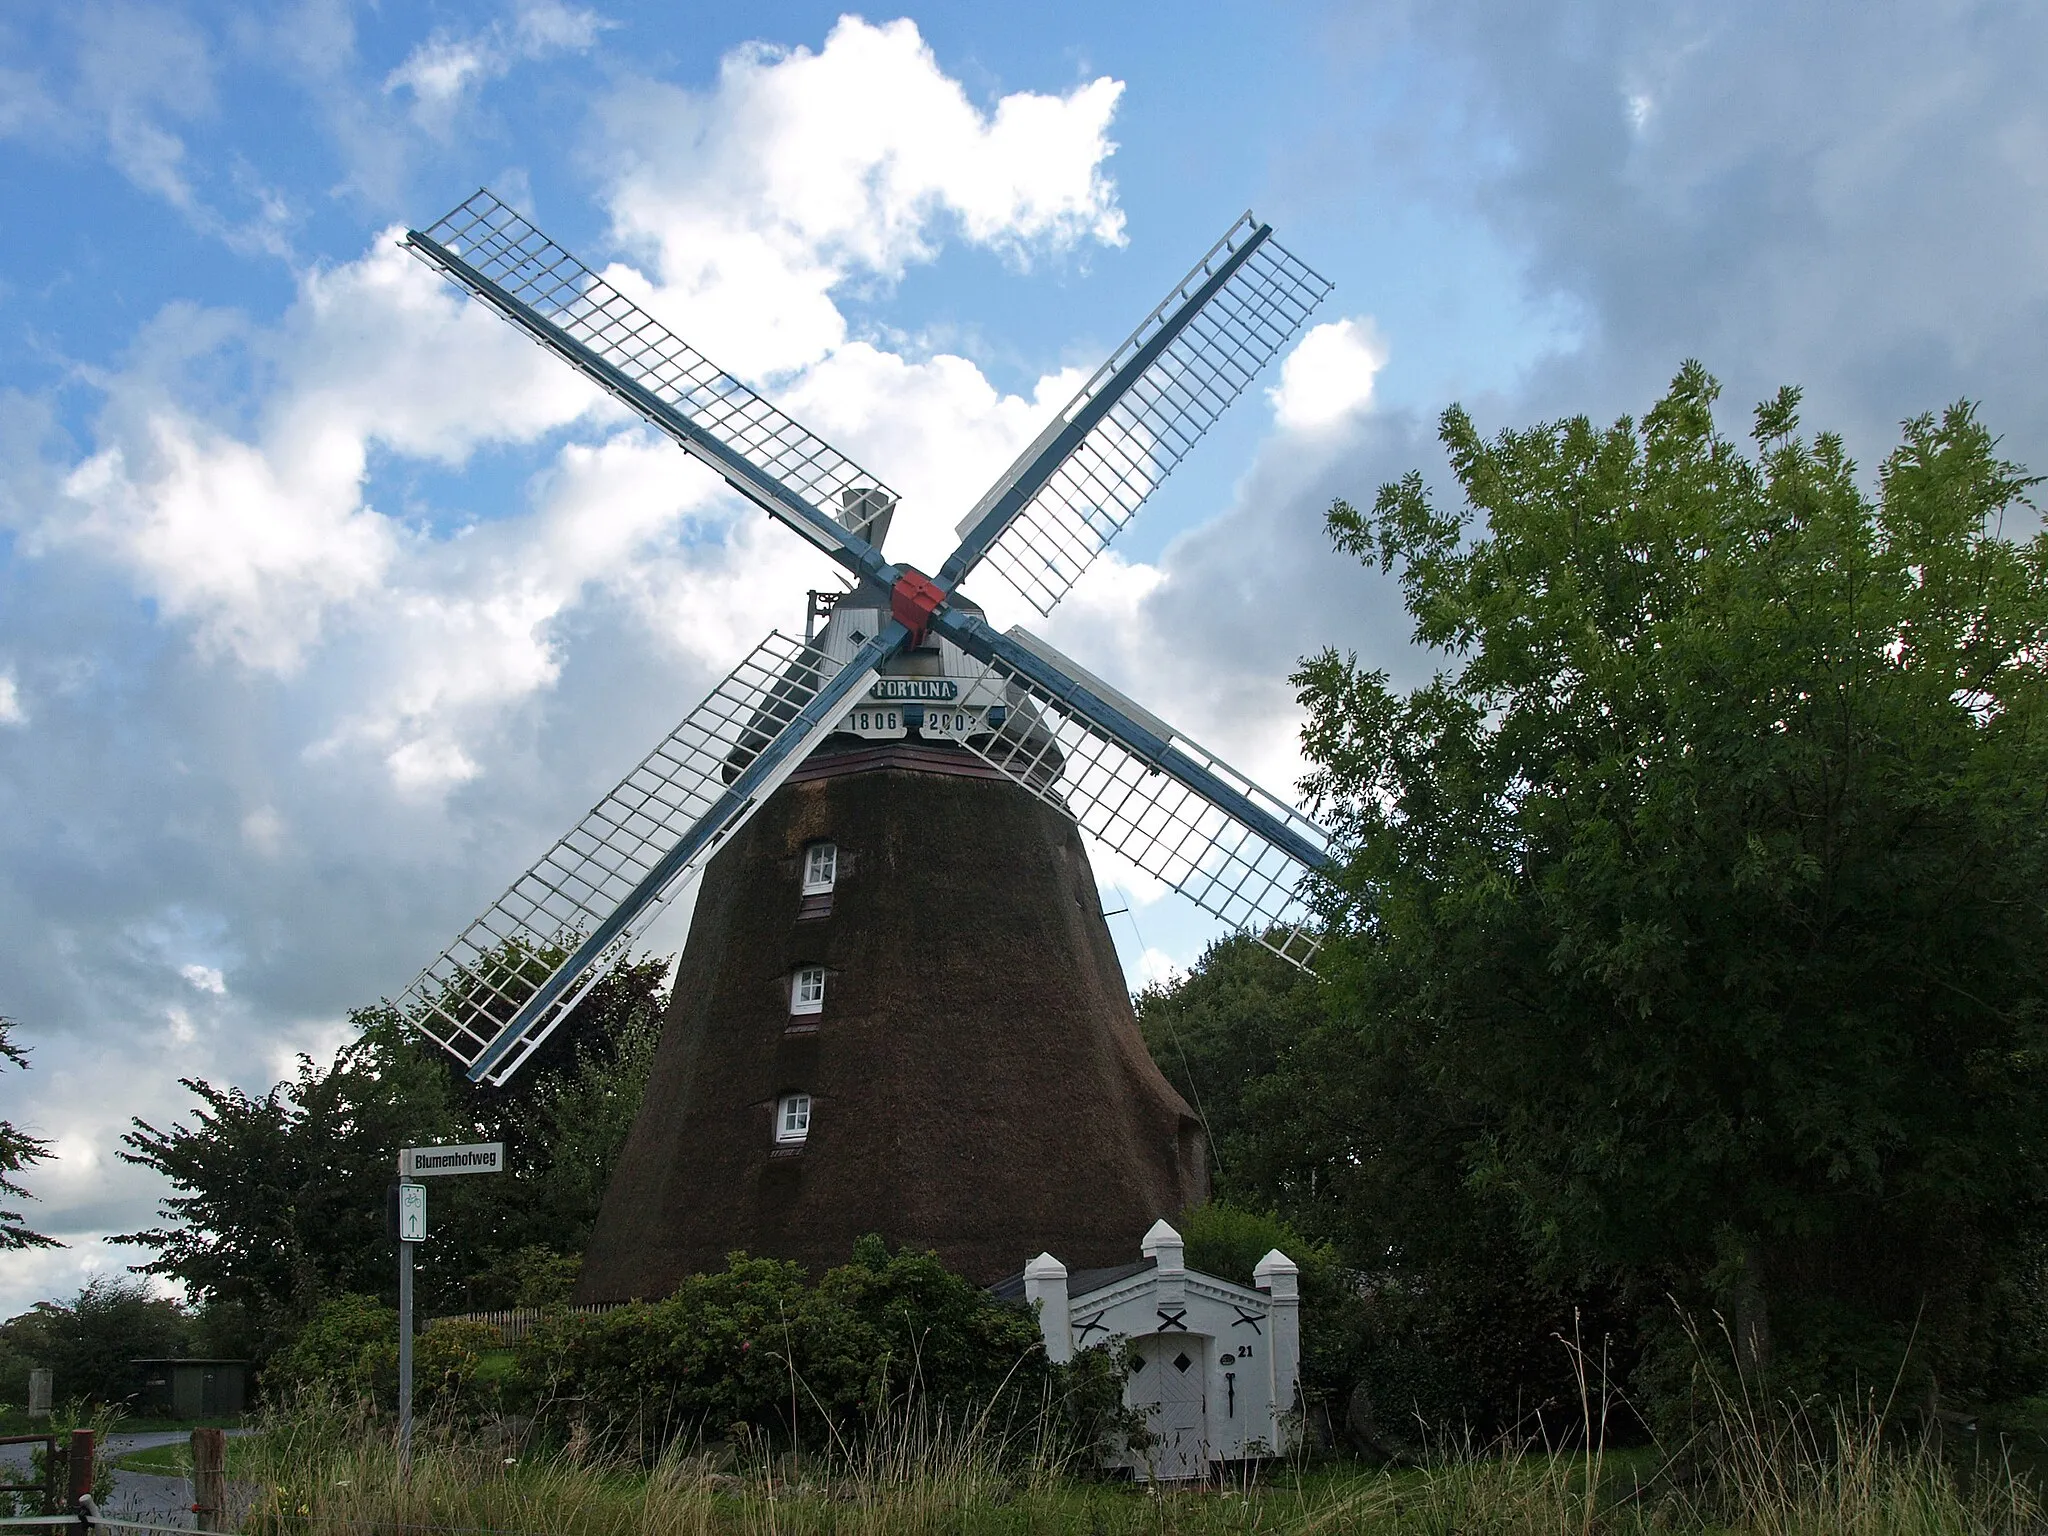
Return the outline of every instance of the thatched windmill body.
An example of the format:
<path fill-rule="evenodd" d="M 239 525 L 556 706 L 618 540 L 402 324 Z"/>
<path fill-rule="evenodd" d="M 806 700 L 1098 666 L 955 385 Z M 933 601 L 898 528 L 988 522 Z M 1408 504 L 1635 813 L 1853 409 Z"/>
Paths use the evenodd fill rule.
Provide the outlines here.
<path fill-rule="evenodd" d="M 484 1082 L 508 1078 L 671 898 L 702 882 L 647 1096 L 603 1205 L 584 1275 L 589 1299 L 659 1294 L 735 1249 L 835 1263 L 864 1231 L 935 1249 L 963 1270 L 991 1280 L 1044 1247 L 1082 1264 L 1119 1258 L 1151 1221 L 1201 1197 L 1207 1181 L 1199 1127 L 1144 1051 L 1101 912 L 1081 832 L 1298 963 L 1309 962 L 1300 884 L 1329 859 L 1323 830 L 1021 627 L 999 633 L 959 588 L 985 562 L 1045 614 L 1328 291 L 1249 214 L 1240 219 L 959 523 L 961 543 L 933 578 L 881 554 L 896 494 L 690 348 L 487 191 L 405 242 L 838 562 L 851 580 L 797 640 L 773 631 L 660 745 L 416 979 L 403 1002 L 413 1022 Z"/>

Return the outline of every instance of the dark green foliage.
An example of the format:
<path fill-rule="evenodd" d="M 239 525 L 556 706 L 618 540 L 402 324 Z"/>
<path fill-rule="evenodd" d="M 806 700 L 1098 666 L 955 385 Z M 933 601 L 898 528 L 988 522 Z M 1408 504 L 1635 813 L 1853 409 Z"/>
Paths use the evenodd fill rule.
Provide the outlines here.
<path fill-rule="evenodd" d="M 715 1438 L 736 1424 L 787 1420 L 791 1390 L 786 1359 L 794 1351 L 794 1331 L 805 1322 L 806 1289 L 798 1266 L 772 1260 L 736 1258 L 724 1273 L 692 1277 L 668 1301 L 631 1304 L 599 1315 L 562 1313 L 531 1334 L 521 1351 L 522 1374 L 551 1384 L 553 1395 L 576 1399 L 592 1418 L 662 1441 L 682 1431 L 704 1428 Z"/>
<path fill-rule="evenodd" d="M 0 1196 L 18 1199 L 34 1199 L 20 1183 L 17 1176 L 33 1165 L 50 1159 L 49 1142 L 22 1131 L 8 1121 L 0 1120 Z M 0 1209 L 0 1252 L 36 1247 L 62 1246 L 54 1240 L 29 1228 L 20 1212 Z M 0 1016 L 0 1071 L 9 1066 L 27 1069 L 27 1052 L 8 1038 L 16 1022 Z"/>
<path fill-rule="evenodd" d="M 499 1258 L 470 1282 L 473 1292 L 493 1299 L 491 1309 L 502 1307 L 542 1308 L 563 1305 L 570 1301 L 583 1264 L 582 1255 L 563 1255 L 541 1244 L 526 1246 Z"/>
<path fill-rule="evenodd" d="M 161 1172 L 178 1192 L 162 1202 L 168 1225 L 119 1240 L 155 1247 L 158 1256 L 137 1268 L 179 1280 L 219 1318 L 238 1325 L 237 1351 L 265 1357 L 337 1295 L 373 1296 L 395 1303 L 395 1254 L 385 1229 L 385 1198 L 401 1146 L 497 1139 L 508 1144 L 506 1174 L 434 1180 L 429 1193 L 429 1240 L 417 1252 L 416 1301 L 422 1315 L 520 1304 L 523 1294 L 558 1299 L 565 1255 L 580 1253 L 612 1162 L 630 1126 L 659 1029 L 666 962 L 624 961 L 598 983 L 509 1090 L 476 1088 L 388 1004 L 353 1012 L 358 1037 L 325 1069 L 302 1057 L 297 1076 L 260 1096 L 189 1079 L 185 1085 L 202 1101 L 192 1123 L 162 1129 L 138 1121 L 122 1157 Z"/>
<path fill-rule="evenodd" d="M 1247 935 L 1234 935 L 1211 944 L 1191 972 L 1146 987 L 1135 1000 L 1140 1027 L 1153 1058 L 1183 1097 L 1199 1108 L 1209 1140 L 1217 1198 L 1267 1206 L 1297 1182 L 1300 1165 L 1291 1148 L 1278 1147 L 1268 1133 L 1269 1118 L 1263 1090 L 1295 1046 L 1326 1018 L 1327 991 L 1311 976 L 1283 960 Z"/>
<path fill-rule="evenodd" d="M 265 1390 L 274 1406 L 294 1405 L 323 1412 L 365 1403 L 388 1413 L 396 1406 L 398 1373 L 398 1319 L 396 1310 L 367 1295 L 343 1295 L 324 1302 L 287 1348 L 274 1357 L 266 1373 Z M 478 1390 L 482 1357 L 498 1347 L 496 1331 L 486 1324 L 453 1318 L 436 1320 L 414 1338 L 414 1407 L 421 1413 L 451 1412 L 471 1414 L 499 1407 L 495 1394 Z"/>
<path fill-rule="evenodd" d="M 103 1275 L 89 1284 L 71 1303 L 42 1302 L 0 1326 L 0 1400 L 18 1404 L 26 1402 L 28 1370 L 39 1367 L 52 1370 L 57 1399 L 113 1406 L 124 1403 L 141 1385 L 133 1359 L 171 1357 L 193 1353 L 197 1324 L 176 1301 L 152 1296 L 141 1282 Z"/>
<path fill-rule="evenodd" d="M 1369 513 L 1339 503 L 1329 521 L 1339 547 L 1400 574 L 1418 640 L 1444 653 L 1446 670 L 1410 695 L 1332 652 L 1300 669 L 1312 794 L 1356 849 L 1332 890 L 1331 1013 L 1275 1076 L 1294 1083 L 1302 1177 L 1352 1254 L 1376 1244 L 1421 1272 L 1484 1262 L 1574 1294 L 1609 1288 L 1653 1315 L 1666 1293 L 1728 1317 L 1738 1350 L 1797 1387 L 1889 1384 L 1911 1339 L 1909 1384 L 1969 1395 L 2042 1381 L 2035 1296 L 2048 1165 L 2048 1009 L 2048 538 L 2016 543 L 1999 532 L 2028 485 L 1965 406 L 1910 422 L 1868 499 L 1835 437 L 1799 438 L 1793 391 L 1758 410 L 1754 458 L 1713 430 L 1714 382 L 1690 364 L 1647 418 L 1599 431 L 1582 418 L 1484 440 L 1456 408 L 1441 429 L 1470 509 L 1440 513 L 1415 475 L 1383 488 Z"/>
<path fill-rule="evenodd" d="M 549 1432 L 595 1434 L 614 1448 L 651 1455 L 676 1437 L 738 1437 L 767 1444 L 852 1445 L 876 1422 L 912 1407 L 963 1421 L 985 1417 L 995 1442 L 1029 1430 L 1032 1450 L 1087 1449 L 1129 1426 L 1121 1407 L 1123 1357 L 1097 1350 L 1067 1369 L 1047 1363 L 1033 1316 L 948 1271 L 930 1254 L 890 1253 L 879 1238 L 867 1238 L 850 1262 L 809 1283 L 798 1265 L 735 1255 L 723 1272 L 689 1278 L 670 1299 L 593 1313 L 552 1310 L 519 1349 L 512 1377 L 485 1379 L 484 1358 L 495 1346 L 492 1329 L 458 1320 L 437 1321 L 416 1340 L 415 1406 L 470 1417 L 515 1409 L 537 1413 Z M 372 1295 L 343 1295 L 327 1300 L 271 1364 L 265 1385 L 275 1402 L 347 1406 L 361 1401 L 387 1413 L 396 1399 L 396 1312 Z M 1046 1447 L 1036 1437 L 1048 1432 L 1064 1444 Z"/>
<path fill-rule="evenodd" d="M 1257 1267 L 1266 1254 L 1277 1249 L 1299 1265 L 1305 1289 L 1311 1272 L 1333 1272 L 1337 1265 L 1329 1247 L 1311 1242 L 1278 1216 L 1260 1213 L 1219 1201 L 1185 1211 L 1176 1220 L 1185 1245 L 1185 1261 L 1189 1268 L 1249 1287 L 1254 1285 Z"/>
<path fill-rule="evenodd" d="M 1026 1309 L 995 1300 L 988 1292 L 948 1270 L 931 1253 L 889 1253 L 881 1238 L 869 1237 L 858 1241 L 851 1262 L 825 1272 L 815 1290 L 817 1328 L 806 1356 L 821 1400 L 840 1404 L 901 1398 L 913 1386 L 936 1402 L 962 1406 L 991 1404 L 1007 1386 L 1036 1386 L 1042 1379 L 1042 1342 L 1037 1323 Z"/>
<path fill-rule="evenodd" d="M 290 1345 L 273 1358 L 265 1374 L 266 1392 L 276 1401 L 288 1401 L 302 1393 L 346 1403 L 365 1398 L 389 1406 L 395 1396 L 397 1376 L 398 1315 L 396 1309 L 369 1295 L 347 1293 L 325 1300 L 299 1330 Z"/>
<path fill-rule="evenodd" d="M 1197 1092 L 1216 1135 L 1218 1204 L 1186 1214 L 1190 1262 L 1249 1284 L 1252 1266 L 1268 1247 L 1279 1246 L 1303 1266 L 1303 1383 L 1312 1410 L 1329 1414 L 1332 1429 L 1364 1444 L 1413 1444 L 1425 1423 L 1492 1436 L 1542 1407 L 1576 1400 L 1571 1360 L 1556 1336 L 1572 1334 L 1575 1305 L 1593 1310 L 1590 1332 L 1631 1331 L 1610 1297 L 1546 1280 L 1509 1219 L 1468 1187 L 1461 1130 L 1448 1105 L 1400 1058 L 1365 1051 L 1337 1008 L 1338 990 L 1301 972 L 1245 935 L 1214 943 L 1191 971 L 1138 997 L 1141 1025 L 1157 1062 L 1183 1093 Z"/>
<path fill-rule="evenodd" d="M 962 1421 L 985 1417 L 998 1436 L 1034 1423 L 1042 1406 L 1076 1443 L 1089 1444 L 1120 1423 L 1121 1359 L 1107 1356 L 1064 1370 L 1047 1362 L 1034 1318 L 947 1270 L 931 1254 L 890 1253 L 878 1237 L 860 1242 L 851 1263 L 826 1272 L 813 1287 L 796 1264 L 735 1254 L 723 1272 L 690 1277 L 665 1301 L 633 1304 L 600 1314 L 557 1313 L 521 1348 L 521 1376 L 542 1403 L 560 1405 L 605 1439 L 650 1453 L 677 1437 L 766 1437 L 776 1444 L 854 1442 L 875 1419 L 913 1403 Z"/>
<path fill-rule="evenodd" d="M 385 1232 L 384 1193 L 400 1146 L 458 1139 L 455 1090 L 446 1072 L 391 1020 L 357 1012 L 361 1035 L 325 1070 L 302 1056 L 296 1077 L 260 1096 L 187 1078 L 183 1084 L 203 1102 L 192 1124 L 161 1130 L 142 1122 L 125 1138 L 125 1159 L 157 1170 L 179 1191 L 161 1203 L 174 1224 L 119 1239 L 155 1247 L 157 1256 L 137 1269 L 177 1280 L 193 1295 L 240 1308 L 257 1332 L 249 1347 L 261 1354 L 338 1292 L 378 1293 L 395 1287 L 395 1260 Z"/>
<path fill-rule="evenodd" d="M 476 1090 L 478 1139 L 506 1141 L 512 1164 L 510 1178 L 476 1178 L 441 1181 L 490 1188 L 477 1191 L 496 1200 L 497 1213 L 486 1243 L 491 1253 L 509 1256 L 536 1249 L 550 1250 L 559 1264 L 581 1254 L 614 1164 L 638 1110 L 666 1010 L 668 960 L 623 961 L 598 982 L 559 1029 L 506 1088 Z M 524 1268 L 513 1264 L 510 1287 L 493 1292 L 476 1285 L 466 1304 L 479 1308 L 536 1304 L 519 1298 L 520 1288 L 548 1284 L 536 1272 L 531 1252 Z"/>

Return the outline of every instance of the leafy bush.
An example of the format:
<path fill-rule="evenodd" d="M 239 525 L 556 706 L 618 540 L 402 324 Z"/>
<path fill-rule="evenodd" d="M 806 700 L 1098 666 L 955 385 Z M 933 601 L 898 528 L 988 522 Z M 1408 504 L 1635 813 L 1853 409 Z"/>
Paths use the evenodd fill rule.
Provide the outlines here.
<path fill-rule="evenodd" d="M 397 1401 L 398 1318 L 395 1310 L 370 1297 L 350 1293 L 324 1303 L 288 1349 L 275 1358 L 265 1377 L 273 1403 L 356 1405 L 370 1411 L 391 1412 Z M 499 1347 L 496 1331 L 486 1324 L 451 1317 L 434 1321 L 416 1337 L 414 1347 L 414 1405 L 417 1412 L 473 1415 L 495 1407 L 495 1392 L 482 1382 L 484 1358 Z"/>
<path fill-rule="evenodd" d="M 500 1348 L 497 1332 L 487 1324 L 456 1318 L 434 1320 L 416 1339 L 414 1365 L 414 1406 L 423 1411 L 473 1416 L 496 1407 L 496 1385 L 485 1380 L 484 1367 L 486 1357 Z"/>
<path fill-rule="evenodd" d="M 346 1400 L 366 1400 L 387 1404 L 396 1400 L 398 1312 L 370 1296 L 347 1292 L 322 1304 L 287 1349 L 275 1358 L 266 1375 L 274 1394 L 324 1393 Z"/>
<path fill-rule="evenodd" d="M 520 1351 L 520 1375 L 538 1408 L 620 1448 L 635 1447 L 645 1454 L 694 1435 L 776 1443 L 852 1443 L 908 1403 L 961 1421 L 980 1420 L 1002 1435 L 1030 1435 L 1033 1451 L 1084 1449 L 1121 1428 L 1122 1359 L 1100 1352 L 1064 1369 L 1047 1361 L 1034 1317 L 945 1269 L 932 1254 L 890 1253 L 879 1238 L 858 1243 L 852 1261 L 809 1285 L 796 1264 L 735 1254 L 723 1272 L 690 1277 L 665 1301 L 632 1304 L 603 1314 L 556 1313 L 534 1330 Z"/>

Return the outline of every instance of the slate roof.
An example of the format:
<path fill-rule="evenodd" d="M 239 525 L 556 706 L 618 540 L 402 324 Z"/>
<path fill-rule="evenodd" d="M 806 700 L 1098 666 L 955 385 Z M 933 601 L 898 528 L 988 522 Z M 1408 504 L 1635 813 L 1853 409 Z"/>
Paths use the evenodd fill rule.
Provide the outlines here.
<path fill-rule="evenodd" d="M 1070 1270 L 1066 1278 L 1066 1291 L 1070 1299 L 1085 1296 L 1110 1287 L 1134 1276 L 1156 1267 L 1156 1259 L 1148 1256 L 1137 1261 L 1109 1267 L 1078 1270 Z M 1025 1296 L 1025 1274 L 1020 1271 L 987 1288 L 997 1299 L 1021 1302 Z"/>

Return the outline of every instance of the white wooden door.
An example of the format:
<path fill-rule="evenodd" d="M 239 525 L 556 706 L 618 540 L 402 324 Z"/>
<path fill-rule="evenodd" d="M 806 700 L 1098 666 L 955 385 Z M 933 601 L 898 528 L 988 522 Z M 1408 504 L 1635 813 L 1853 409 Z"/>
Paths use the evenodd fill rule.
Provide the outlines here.
<path fill-rule="evenodd" d="M 1145 1407 L 1154 1443 L 1144 1455 L 1152 1479 L 1164 1481 L 1207 1477 L 1209 1460 L 1206 1406 L 1206 1339 L 1181 1333 L 1142 1336 L 1137 1342 L 1140 1363 L 1131 1377 L 1132 1405 Z"/>

